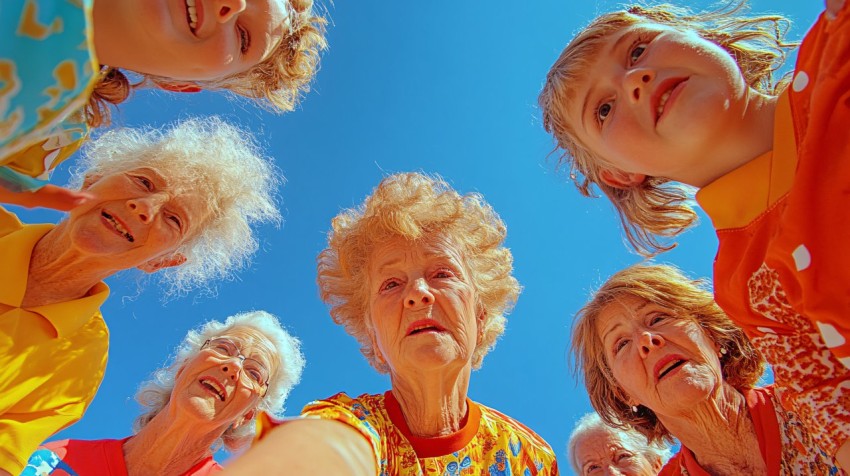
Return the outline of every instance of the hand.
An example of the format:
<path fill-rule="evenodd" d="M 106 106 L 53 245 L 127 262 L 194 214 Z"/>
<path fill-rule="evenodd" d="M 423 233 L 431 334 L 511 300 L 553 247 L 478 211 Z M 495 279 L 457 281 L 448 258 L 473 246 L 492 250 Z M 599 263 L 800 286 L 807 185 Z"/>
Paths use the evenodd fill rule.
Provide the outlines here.
<path fill-rule="evenodd" d="M 0 203 L 5 203 L 17 205 L 28 208 L 41 207 L 64 211 L 68 211 L 89 201 L 95 197 L 89 193 L 67 189 L 50 184 L 48 184 L 35 191 L 31 192 L 16 192 L 0 187 Z"/>
<path fill-rule="evenodd" d="M 825 16 L 828 20 L 832 20 L 836 18 L 841 9 L 843 8 L 845 0 L 826 0 L 826 5 Z"/>

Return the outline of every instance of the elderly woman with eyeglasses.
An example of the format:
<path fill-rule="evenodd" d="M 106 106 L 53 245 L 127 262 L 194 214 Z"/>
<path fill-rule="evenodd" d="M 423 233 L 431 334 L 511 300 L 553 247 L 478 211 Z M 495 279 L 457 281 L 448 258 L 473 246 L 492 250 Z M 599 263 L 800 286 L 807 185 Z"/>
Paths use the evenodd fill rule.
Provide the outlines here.
<path fill-rule="evenodd" d="M 80 187 L 95 198 L 76 208 L 57 224 L 26 225 L 0 206 L 0 475 L 20 473 L 32 452 L 51 435 L 81 418 L 103 378 L 108 352 L 108 329 L 99 309 L 110 292 L 103 280 L 121 271 L 135 268 L 163 276 L 172 295 L 229 276 L 246 263 L 258 246 L 252 230 L 256 223 L 280 220 L 274 201 L 277 175 L 270 159 L 262 156 L 248 133 L 215 118 L 186 120 L 167 130 L 123 129 L 108 132 L 87 145 L 78 176 Z"/>
<path fill-rule="evenodd" d="M 213 458 L 214 451 L 222 445 L 231 451 L 249 442 L 253 435 L 255 415 L 260 411 L 277 415 L 281 413 L 288 393 L 299 380 L 304 364 L 299 341 L 284 330 L 274 316 L 260 310 L 228 317 L 225 322 L 211 321 L 188 333 L 171 364 L 155 372 L 152 379 L 141 386 L 135 398 L 147 409 L 135 422 L 135 435 L 119 440 L 65 440 L 48 443 L 32 455 L 23 476 L 37 476 L 67 474 L 108 476 L 167 475 L 201 476 L 222 470 Z"/>
<path fill-rule="evenodd" d="M 318 257 L 318 280 L 322 298 L 331 305 L 331 316 L 360 342 L 362 352 L 377 371 L 390 374 L 391 389 L 381 394 L 350 396 L 343 393 L 308 404 L 302 412 L 303 419 L 287 421 L 267 431 L 251 450 L 233 463 L 231 474 L 404 475 L 432 474 L 555 475 L 559 472 L 552 449 L 538 435 L 512 418 L 468 398 L 470 379 L 505 328 L 507 315 L 520 290 L 512 271 L 512 254 L 503 246 L 507 227 L 479 194 L 460 195 L 443 181 L 417 173 L 396 174 L 384 179 L 360 208 L 344 211 L 333 220 L 328 247 Z"/>

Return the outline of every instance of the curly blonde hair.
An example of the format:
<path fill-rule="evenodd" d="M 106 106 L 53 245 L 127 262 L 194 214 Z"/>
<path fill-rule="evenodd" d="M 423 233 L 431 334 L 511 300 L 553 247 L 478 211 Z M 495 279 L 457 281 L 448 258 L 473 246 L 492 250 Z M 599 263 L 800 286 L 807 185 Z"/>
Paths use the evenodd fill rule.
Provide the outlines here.
<path fill-rule="evenodd" d="M 413 241 L 426 241 L 430 239 L 447 239 L 462 256 L 478 298 L 478 308 L 484 315 L 481 338 L 472 356 L 472 368 L 480 368 L 485 355 L 492 349 L 505 328 L 506 318 L 520 293 L 520 286 L 512 274 L 512 254 L 503 244 L 506 234 L 506 225 L 479 193 L 460 195 L 441 179 L 417 173 L 400 173 L 385 178 L 359 208 L 344 210 L 333 219 L 327 247 L 318 256 L 318 283 L 322 300 L 329 305 L 332 319 L 360 342 L 362 352 L 372 366 L 382 373 L 388 372 L 388 367 L 378 359 L 371 338 L 373 331 L 368 324 L 369 303 L 368 276 L 369 263 L 376 248 L 394 238 L 401 238 Z"/>
<path fill-rule="evenodd" d="M 230 316 L 224 322 L 212 320 L 188 332 L 182 343 L 178 346 L 170 363 L 154 372 L 151 379 L 141 384 L 136 394 L 136 400 L 144 409 L 143 413 L 136 418 L 133 428 L 135 434 L 146 426 L 169 403 L 178 372 L 188 360 L 197 355 L 206 341 L 212 338 L 226 336 L 235 329 L 251 329 L 265 339 L 254 343 L 267 352 L 275 373 L 270 376 L 268 389 L 265 396 L 259 400 L 257 409 L 279 417 L 283 414 L 285 401 L 291 390 L 299 381 L 305 365 L 305 359 L 302 353 L 300 340 L 288 333 L 275 316 L 263 311 L 251 311 Z M 238 449 L 250 441 L 254 433 L 254 424 L 245 424 L 237 428 L 229 427 L 213 445 L 213 450 L 223 444 L 230 452 Z"/>
<path fill-rule="evenodd" d="M 277 189 L 283 179 L 270 157 L 265 157 L 250 133 L 213 116 L 183 120 L 166 129 L 125 128 L 108 131 L 86 144 L 77 167 L 73 170 L 72 184 L 80 186 L 86 178 L 121 173 L 145 166 L 157 168 L 177 190 L 201 195 L 210 208 L 210 216 L 195 235 L 187 237 L 175 252 L 183 255 L 187 259 L 182 265 L 165 269 L 159 272 L 168 286 L 167 295 L 180 295 L 196 287 L 205 288 L 214 280 L 229 278 L 237 270 L 247 265 L 259 246 L 252 227 L 263 222 L 279 223 L 281 219 L 276 203 Z"/>
<path fill-rule="evenodd" d="M 310 83 L 318 69 L 321 51 L 326 48 L 325 27 L 327 20 L 313 11 L 313 0 L 287 0 L 287 32 L 268 56 L 248 70 L 219 79 L 190 82 L 202 89 L 209 90 L 227 90 L 241 96 L 260 101 L 271 109 L 281 112 L 291 111 L 296 107 L 302 94 L 309 91 Z M 110 123 L 109 105 L 117 105 L 126 100 L 134 88 L 150 85 L 172 89 L 185 85 L 188 81 L 175 81 L 168 78 L 137 73 L 143 76 L 143 81 L 133 84 L 120 69 L 104 66 L 100 79 L 94 88 L 85 112 L 87 122 L 92 128 Z"/>
<path fill-rule="evenodd" d="M 568 166 L 571 178 L 583 196 L 597 197 L 592 188 L 594 184 L 610 199 L 619 215 L 627 240 L 640 255 L 649 256 L 671 249 L 674 245 L 665 245 L 665 239 L 675 237 L 695 223 L 697 216 L 688 201 L 692 189 L 662 177 L 647 177 L 645 181 L 629 188 L 616 188 L 604 183 L 599 176 L 606 166 L 605 161 L 580 141 L 568 112 L 568 105 L 576 100 L 573 85 L 579 80 L 597 55 L 601 46 L 610 35 L 628 26 L 648 22 L 696 32 L 702 38 L 718 45 L 734 57 L 748 86 L 764 94 L 777 95 L 787 86 L 789 79 L 787 73 L 775 82 L 774 77 L 785 61 L 787 53 L 798 44 L 784 40 L 790 24 L 785 17 L 774 15 L 746 17 L 740 15 L 746 7 L 746 0 L 740 0 L 712 12 L 694 13 L 687 9 L 667 4 L 651 6 L 631 5 L 624 10 L 601 15 L 574 37 L 550 69 L 538 101 L 545 130 L 554 136 L 556 144 L 554 152 L 562 150 L 557 167 Z"/>
<path fill-rule="evenodd" d="M 582 372 L 591 403 L 602 419 L 611 426 L 625 428 L 633 426 L 651 441 L 672 441 L 672 436 L 650 409 L 642 406 L 634 413 L 623 390 L 615 380 L 606 359 L 597 323 L 603 311 L 613 303 L 630 296 L 668 308 L 676 318 L 697 322 L 711 340 L 726 350 L 721 359 L 722 373 L 726 383 L 741 392 L 754 387 L 764 372 L 766 365 L 764 358 L 752 345 L 744 333 L 716 304 L 706 280 L 691 280 L 674 266 L 643 264 L 629 267 L 616 273 L 604 283 L 591 299 L 577 314 L 573 329 L 571 350 L 577 370 Z"/>

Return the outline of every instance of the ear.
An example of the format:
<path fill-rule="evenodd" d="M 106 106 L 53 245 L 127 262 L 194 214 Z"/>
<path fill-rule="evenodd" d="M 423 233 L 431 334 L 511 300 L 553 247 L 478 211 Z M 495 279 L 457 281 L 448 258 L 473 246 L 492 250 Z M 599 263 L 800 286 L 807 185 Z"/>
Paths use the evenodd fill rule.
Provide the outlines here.
<path fill-rule="evenodd" d="M 162 269 L 181 265 L 186 262 L 185 256 L 179 253 L 174 254 L 164 258 L 153 259 L 138 266 L 137 268 L 147 273 L 153 273 Z"/>
<path fill-rule="evenodd" d="M 202 88 L 192 83 L 161 83 L 157 82 L 156 85 L 160 88 L 164 90 L 172 92 L 185 93 L 196 93 L 202 91 Z"/>
<path fill-rule="evenodd" d="M 600 171 L 600 178 L 605 184 L 618 189 L 626 189 L 642 183 L 646 180 L 646 174 L 630 173 L 606 168 Z"/>

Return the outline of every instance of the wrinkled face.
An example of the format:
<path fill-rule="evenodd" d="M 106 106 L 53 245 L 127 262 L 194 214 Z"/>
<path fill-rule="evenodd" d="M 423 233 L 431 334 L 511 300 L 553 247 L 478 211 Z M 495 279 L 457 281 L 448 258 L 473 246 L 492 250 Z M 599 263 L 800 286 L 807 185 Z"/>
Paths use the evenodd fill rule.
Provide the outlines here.
<path fill-rule="evenodd" d="M 203 349 L 186 361 L 178 374 L 172 394 L 172 398 L 179 411 L 185 411 L 202 421 L 226 428 L 233 424 L 238 425 L 252 418 L 262 397 L 263 389 L 245 369 L 240 358 L 228 358 L 208 347 Z M 241 351 L 241 355 L 260 363 L 274 375 L 277 368 L 270 351 L 272 345 L 265 336 L 252 328 L 244 327 L 236 327 L 217 337 L 225 338 L 236 344 Z"/>
<path fill-rule="evenodd" d="M 661 461 L 654 457 L 650 460 L 645 456 L 637 453 L 626 445 L 614 433 L 601 429 L 595 429 L 582 435 L 575 445 L 574 450 L 574 457 L 582 476 L 655 476 L 661 468 Z"/>
<path fill-rule="evenodd" d="M 688 182 L 691 174 L 712 157 L 711 150 L 731 131 L 742 128 L 749 91 L 735 61 L 725 50 L 691 32 L 684 32 L 655 23 L 641 22 L 622 28 L 604 39 L 596 55 L 574 86 L 577 96 L 566 108 L 579 140 L 604 161 L 606 167 L 616 170 Z"/>
<path fill-rule="evenodd" d="M 95 199 L 72 211 L 67 221 L 73 244 L 80 252 L 91 257 L 103 258 L 105 265 L 115 271 L 141 266 L 171 254 L 186 240 L 198 233 L 206 223 L 210 213 L 202 195 L 179 189 L 154 168 L 144 167 L 101 177 L 87 184 L 85 189 L 95 195 Z"/>
<path fill-rule="evenodd" d="M 198 80 L 215 79 L 246 71 L 263 60 L 281 40 L 287 29 L 287 0 L 111 0 L 121 2 L 122 13 L 132 20 L 127 26 L 125 41 L 127 48 L 123 51 L 121 63 L 114 65 L 142 73 L 161 76 L 179 80 Z"/>
<path fill-rule="evenodd" d="M 603 346 L 605 359 L 616 381 L 629 397 L 628 405 L 642 405 L 651 409 L 659 416 L 674 416 L 693 409 L 695 405 L 708 400 L 720 390 L 723 381 L 720 363 L 717 354 L 719 348 L 694 320 L 676 315 L 669 309 L 633 296 L 624 296 L 608 305 L 599 315 L 596 330 Z"/>
<path fill-rule="evenodd" d="M 443 240 L 436 240 L 412 242 L 397 237 L 374 250 L 369 265 L 369 310 L 376 349 L 386 361 L 392 373 L 400 374 L 441 369 L 450 366 L 470 366 L 477 342 L 479 325 L 476 315 L 477 296 L 463 258 L 457 249 Z"/>

